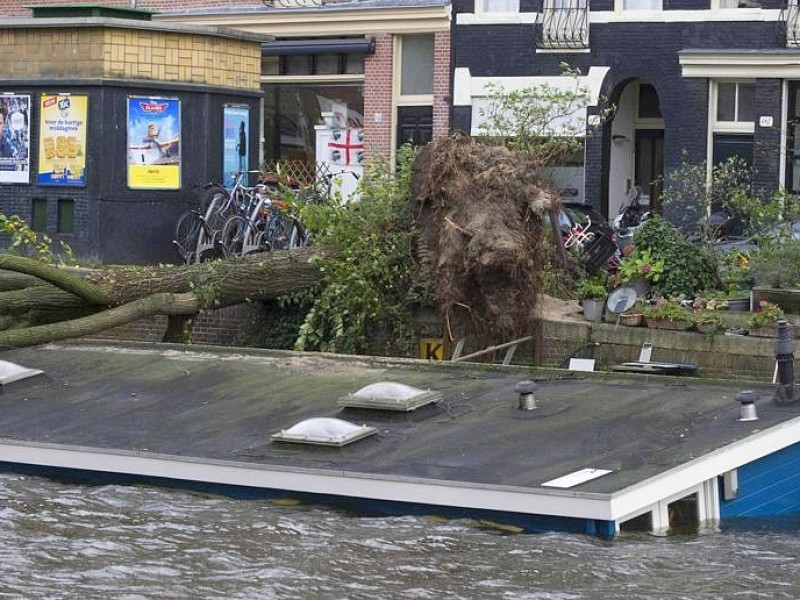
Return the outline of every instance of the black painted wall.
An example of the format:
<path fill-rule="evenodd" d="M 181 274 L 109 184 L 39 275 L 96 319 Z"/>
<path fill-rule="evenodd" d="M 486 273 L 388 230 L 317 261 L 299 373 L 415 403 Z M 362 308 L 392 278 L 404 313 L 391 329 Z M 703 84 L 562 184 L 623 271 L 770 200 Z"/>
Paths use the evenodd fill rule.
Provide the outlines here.
<path fill-rule="evenodd" d="M 590 53 L 536 53 L 536 24 L 455 26 L 452 38 L 453 64 L 455 68 L 468 67 L 473 77 L 517 77 L 560 74 L 560 62 L 566 62 L 586 73 L 591 66 L 606 66 L 610 69 L 603 83 L 602 93 L 613 102 L 613 94 L 627 81 L 637 78 L 653 85 L 658 92 L 665 125 L 665 173 L 675 170 L 685 158 L 699 162 L 706 159 L 708 122 L 708 80 L 703 78 L 682 78 L 678 52 L 690 49 L 723 50 L 785 50 L 785 43 L 780 37 L 778 24 L 774 22 L 715 22 L 592 23 L 590 33 Z M 765 78 L 758 80 L 756 116 L 772 115 L 775 126 L 761 129 L 756 122 L 755 141 L 758 155 L 754 161 L 758 174 L 757 186 L 771 190 L 778 186 L 781 112 L 781 79 L 770 79 L 766 72 Z M 586 162 L 586 201 L 602 210 L 607 206 L 607 176 L 603 163 L 610 142 L 605 131 L 588 140 Z M 471 124 L 471 108 L 458 106 L 453 109 L 451 128 L 469 131 Z M 707 9 L 710 1 L 682 0 L 664 0 L 665 10 L 688 10 Z M 613 0 L 592 0 L 591 11 L 613 10 Z M 761 4 L 767 9 L 781 6 L 780 0 L 766 0 Z"/>
<path fill-rule="evenodd" d="M 79 259 L 112 263 L 149 264 L 180 260 L 172 245 L 174 224 L 182 212 L 196 205 L 195 186 L 221 180 L 223 103 L 248 104 L 251 110 L 249 140 L 258 140 L 260 133 L 259 94 L 186 86 L 182 87 L 138 86 L 110 83 L 86 85 L 58 83 L 53 85 L 14 86 L 14 93 L 31 93 L 30 151 L 31 185 L 0 185 L 0 209 L 7 214 L 17 214 L 30 222 L 32 198 L 47 198 L 48 219 L 47 234 L 56 241 L 63 240 L 72 247 Z M 179 98 L 181 102 L 181 188 L 177 190 L 143 190 L 127 188 L 127 104 L 129 95 L 154 96 Z M 39 186 L 34 183 L 38 163 L 39 115 L 38 107 L 41 93 L 68 93 L 89 95 L 86 153 L 87 183 L 86 187 L 58 186 Z M 75 199 L 75 229 L 73 234 L 59 234 L 55 231 L 58 199 Z M 250 169 L 258 168 L 258 155 L 255 144 L 251 150 Z"/>

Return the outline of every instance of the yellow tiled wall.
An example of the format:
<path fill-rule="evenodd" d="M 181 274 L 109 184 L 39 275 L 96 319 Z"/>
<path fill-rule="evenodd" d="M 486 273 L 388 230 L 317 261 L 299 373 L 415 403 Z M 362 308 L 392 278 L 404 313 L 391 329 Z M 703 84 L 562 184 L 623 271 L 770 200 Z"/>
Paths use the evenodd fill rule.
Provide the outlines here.
<path fill-rule="evenodd" d="M 7 60 L 0 61 L 0 79 L 31 79 L 40 78 L 71 79 L 100 78 L 166 81 L 209 85 L 252 90 L 260 90 L 260 42 L 193 33 L 110 27 L 44 28 L 0 29 L 0 44 Z"/>

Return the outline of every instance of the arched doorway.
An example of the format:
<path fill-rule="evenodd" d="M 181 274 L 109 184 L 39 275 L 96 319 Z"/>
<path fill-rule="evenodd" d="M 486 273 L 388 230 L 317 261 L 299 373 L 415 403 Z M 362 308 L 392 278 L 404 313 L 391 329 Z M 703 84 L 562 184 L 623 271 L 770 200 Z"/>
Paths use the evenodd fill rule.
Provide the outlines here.
<path fill-rule="evenodd" d="M 610 125 L 610 146 L 608 163 L 608 213 L 611 221 L 633 195 L 640 191 L 640 203 L 658 209 L 660 205 L 664 171 L 664 122 L 661 114 L 658 95 L 654 86 L 639 79 L 624 82 L 613 97 L 617 97 L 616 110 Z"/>

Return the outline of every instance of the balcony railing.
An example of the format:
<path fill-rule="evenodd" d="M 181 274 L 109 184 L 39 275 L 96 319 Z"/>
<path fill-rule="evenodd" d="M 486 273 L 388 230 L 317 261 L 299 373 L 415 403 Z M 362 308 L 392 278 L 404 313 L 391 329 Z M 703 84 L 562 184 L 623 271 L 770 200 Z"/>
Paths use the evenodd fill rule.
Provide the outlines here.
<path fill-rule="evenodd" d="M 538 41 L 537 46 L 543 49 L 589 49 L 589 0 L 542 0 L 542 6 Z"/>
<path fill-rule="evenodd" d="M 785 31 L 785 43 L 787 47 L 795 47 L 800 46 L 800 0 L 787 0 L 786 4 L 781 11 L 779 22 L 781 29 Z"/>

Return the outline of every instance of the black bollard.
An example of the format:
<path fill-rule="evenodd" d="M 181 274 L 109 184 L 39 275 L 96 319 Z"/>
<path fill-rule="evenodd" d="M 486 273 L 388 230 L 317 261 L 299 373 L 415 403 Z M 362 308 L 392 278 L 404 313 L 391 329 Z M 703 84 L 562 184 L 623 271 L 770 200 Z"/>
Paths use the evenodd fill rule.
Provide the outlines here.
<path fill-rule="evenodd" d="M 798 399 L 798 394 L 795 388 L 794 365 L 794 350 L 791 338 L 789 325 L 784 319 L 777 322 L 777 337 L 774 349 L 777 365 L 777 388 L 774 397 L 775 404 L 786 404 L 794 402 Z"/>

